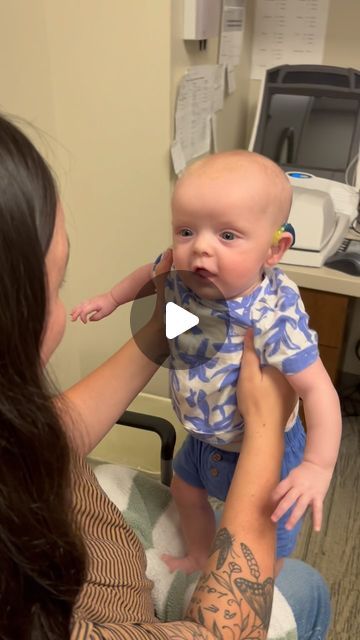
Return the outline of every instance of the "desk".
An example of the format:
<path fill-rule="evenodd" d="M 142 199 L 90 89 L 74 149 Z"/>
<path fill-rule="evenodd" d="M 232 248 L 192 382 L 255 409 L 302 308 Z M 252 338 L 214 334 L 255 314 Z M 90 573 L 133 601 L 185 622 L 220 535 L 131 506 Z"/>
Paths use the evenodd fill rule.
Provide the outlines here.
<path fill-rule="evenodd" d="M 297 266 L 281 264 L 281 267 L 290 278 L 299 286 L 306 310 L 310 317 L 310 326 L 317 331 L 319 338 L 319 349 L 322 360 L 333 382 L 335 382 L 340 369 L 343 353 L 344 336 L 346 329 L 347 319 L 351 311 L 355 298 L 360 298 L 360 277 L 348 275 L 336 270 L 325 267 L 318 268 Z M 359 234 L 350 231 L 347 237 L 359 240 Z"/>

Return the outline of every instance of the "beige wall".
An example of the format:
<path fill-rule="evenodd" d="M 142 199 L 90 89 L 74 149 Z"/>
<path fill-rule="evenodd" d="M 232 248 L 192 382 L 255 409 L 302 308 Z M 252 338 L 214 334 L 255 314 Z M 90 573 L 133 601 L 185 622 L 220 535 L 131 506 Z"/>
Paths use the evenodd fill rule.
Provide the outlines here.
<path fill-rule="evenodd" d="M 54 135 L 53 99 L 50 79 L 51 75 L 49 61 L 45 20 L 42 0 L 32 0 L 31 3 L 23 0 L 1 0 L 0 5 L 1 18 L 0 23 L 0 72 L 1 80 L 0 109 L 10 114 L 16 114 L 29 120 L 46 131 Z"/>
<path fill-rule="evenodd" d="M 43 146 L 59 178 L 72 250 L 64 298 L 69 310 L 74 303 L 107 287 L 136 266 L 153 258 L 169 241 L 168 207 L 170 192 L 168 152 L 170 133 L 170 3 L 166 0 L 142 0 L 141 4 L 115 0 L 61 0 L 2 0 L 0 28 L 1 105 L 3 111 L 19 115 L 45 130 Z M 56 373 L 61 385 L 70 384 L 109 354 L 129 336 L 128 309 L 123 310 L 101 324 L 88 326 L 69 326 L 64 343 L 54 360 Z"/>
<path fill-rule="evenodd" d="M 181 38 L 182 0 L 142 0 L 138 3 L 113 0 L 0 0 L 1 17 L 0 34 L 1 108 L 6 112 L 23 116 L 46 132 L 49 137 L 32 133 L 52 163 L 59 177 L 71 244 L 71 258 L 64 297 L 69 310 L 77 301 L 105 289 L 139 264 L 152 260 L 170 241 L 169 204 L 173 177 L 169 161 L 169 148 L 173 127 L 173 111 L 178 81 L 188 65 L 216 63 L 218 40 L 210 40 L 207 51 L 201 53 L 195 43 L 184 43 Z M 129 308 L 124 307 L 99 324 L 69 326 L 65 340 L 53 362 L 54 370 L 61 385 L 66 386 L 98 364 L 129 337 Z M 226 99 L 224 109 L 218 116 L 218 133 L 220 150 L 246 145 L 259 83 L 249 80 L 253 2 L 248 2 L 247 21 L 242 62 L 236 71 L 237 91 Z M 358 26 L 360 22 L 360 3 L 355 0 L 330 0 L 330 11 L 324 63 L 360 67 L 360 48 L 358 44 Z M 156 376 L 146 390 L 152 394 L 167 395 L 167 374 L 163 372 Z M 134 435 L 124 439 L 125 450 L 129 449 Z M 151 467 L 153 463 L 146 451 L 144 465 Z M 166 414 L 169 407 L 161 401 L 159 411 Z M 138 400 L 137 406 L 146 407 L 146 397 Z"/>
<path fill-rule="evenodd" d="M 168 206 L 170 195 L 168 152 L 170 124 L 170 76 L 169 57 L 170 3 L 166 0 L 144 0 L 140 3 L 90 0 L 65 0 L 61 2 L 44 0 L 58 137 L 69 151 L 69 168 L 63 196 L 67 213 L 72 252 L 66 299 L 69 307 L 86 297 L 105 290 L 138 265 L 152 260 L 169 241 Z M 123 308 L 99 324 L 69 326 L 63 352 L 55 363 L 63 384 L 70 383 L 76 370 L 68 370 L 68 355 L 74 351 L 78 358 L 80 375 L 85 374 L 126 340 L 130 334 L 128 308 Z"/>

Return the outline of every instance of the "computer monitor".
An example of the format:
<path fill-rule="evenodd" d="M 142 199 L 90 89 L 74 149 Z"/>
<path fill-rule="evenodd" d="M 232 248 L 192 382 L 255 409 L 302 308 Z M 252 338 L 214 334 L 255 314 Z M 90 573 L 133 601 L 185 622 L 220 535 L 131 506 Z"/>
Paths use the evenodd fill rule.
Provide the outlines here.
<path fill-rule="evenodd" d="M 250 146 L 251 150 L 258 152 L 274 160 L 286 171 L 297 170 L 305 171 L 317 176 L 359 186 L 357 166 L 360 142 L 360 72 L 354 69 L 319 65 L 284 65 L 267 70 L 261 93 Z"/>

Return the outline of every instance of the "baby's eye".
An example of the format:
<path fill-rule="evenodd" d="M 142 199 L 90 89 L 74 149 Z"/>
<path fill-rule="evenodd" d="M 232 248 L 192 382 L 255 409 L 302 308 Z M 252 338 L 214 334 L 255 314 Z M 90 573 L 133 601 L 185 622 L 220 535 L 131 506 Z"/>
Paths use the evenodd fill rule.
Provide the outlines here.
<path fill-rule="evenodd" d="M 236 237 L 234 233 L 230 231 L 225 231 L 220 234 L 220 236 L 225 240 L 230 241 L 235 239 Z"/>
<path fill-rule="evenodd" d="M 180 236 L 185 237 L 186 237 L 192 236 L 192 231 L 190 229 L 186 228 L 182 229 L 178 232 Z"/>

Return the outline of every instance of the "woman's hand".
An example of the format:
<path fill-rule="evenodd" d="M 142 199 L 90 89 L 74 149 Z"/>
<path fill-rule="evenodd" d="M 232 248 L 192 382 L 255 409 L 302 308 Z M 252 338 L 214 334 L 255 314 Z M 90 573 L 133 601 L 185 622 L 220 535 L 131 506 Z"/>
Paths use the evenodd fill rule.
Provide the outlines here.
<path fill-rule="evenodd" d="M 153 362 L 160 365 L 164 363 L 169 354 L 168 342 L 166 338 L 165 313 L 165 282 L 172 265 L 172 249 L 167 249 L 156 267 L 154 279 L 154 284 L 156 291 L 156 300 L 154 312 L 148 323 L 134 335 L 134 340 L 142 352 Z"/>
<path fill-rule="evenodd" d="M 246 425 L 250 422 L 262 426 L 268 423 L 285 426 L 290 415 L 297 401 L 297 396 L 287 381 L 284 375 L 274 368 L 269 366 L 261 367 L 254 346 L 252 333 L 249 329 L 245 337 L 244 344 L 244 350 L 237 390 L 238 403 Z"/>
<path fill-rule="evenodd" d="M 153 317 L 156 322 L 159 323 L 165 333 L 165 326 L 164 322 L 165 314 L 165 284 L 166 278 L 172 267 L 173 259 L 172 249 L 168 248 L 162 256 L 160 262 L 156 265 L 154 281 L 157 297 L 156 305 Z"/>

